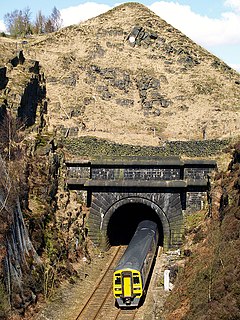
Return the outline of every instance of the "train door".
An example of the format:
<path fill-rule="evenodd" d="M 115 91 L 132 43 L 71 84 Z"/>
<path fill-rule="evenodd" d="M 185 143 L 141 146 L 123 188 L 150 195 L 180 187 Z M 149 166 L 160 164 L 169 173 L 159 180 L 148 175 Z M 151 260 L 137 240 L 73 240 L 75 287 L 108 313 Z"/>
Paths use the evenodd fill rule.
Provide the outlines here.
<path fill-rule="evenodd" d="M 122 277 L 123 275 L 123 282 L 122 280 L 123 288 L 123 296 L 126 300 L 126 298 L 131 298 L 132 296 L 132 276 L 131 272 L 123 272 Z"/>

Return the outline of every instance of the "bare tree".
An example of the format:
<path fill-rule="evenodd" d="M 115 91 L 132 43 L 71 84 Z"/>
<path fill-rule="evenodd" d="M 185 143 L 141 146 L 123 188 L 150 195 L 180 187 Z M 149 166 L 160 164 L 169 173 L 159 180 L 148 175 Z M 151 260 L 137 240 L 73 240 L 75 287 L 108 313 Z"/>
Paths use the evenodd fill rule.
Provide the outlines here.
<path fill-rule="evenodd" d="M 51 18 L 49 18 L 46 20 L 45 27 L 45 32 L 47 33 L 51 33 L 55 31 L 54 28 Z"/>
<path fill-rule="evenodd" d="M 6 26 L 7 31 L 11 34 L 9 35 L 16 36 L 17 34 L 17 30 L 18 16 L 19 12 L 18 10 L 14 10 L 13 12 L 5 14 L 4 17 L 4 22 Z"/>
<path fill-rule="evenodd" d="M 30 17 L 31 19 L 31 12 L 29 7 L 28 7 L 24 9 L 22 13 L 23 25 L 24 30 L 23 28 L 23 30 L 24 36 L 28 34 L 32 33 L 32 27 Z"/>
<path fill-rule="evenodd" d="M 52 11 L 51 17 L 50 18 L 52 22 L 53 30 L 54 31 L 56 31 L 60 29 L 62 25 L 62 21 L 60 12 L 55 6 Z"/>
<path fill-rule="evenodd" d="M 62 21 L 60 11 L 55 7 L 54 7 L 50 16 L 45 18 L 41 11 L 38 11 L 36 18 L 34 23 L 31 23 L 31 12 L 28 6 L 23 10 L 15 10 L 10 13 L 5 14 L 4 18 L 4 22 L 6 26 L 7 30 L 11 36 L 16 37 L 24 37 L 29 34 L 33 33 L 33 32 L 38 34 L 55 32 L 60 29 L 62 25 Z"/>
<path fill-rule="evenodd" d="M 46 32 L 45 29 L 46 21 L 46 17 L 42 14 L 41 10 L 39 11 L 38 11 L 35 21 L 34 28 L 34 32 L 38 34 L 41 34 Z"/>
<path fill-rule="evenodd" d="M 56 31 L 60 29 L 62 25 L 62 21 L 60 11 L 55 7 L 54 7 L 50 16 L 46 18 L 40 14 L 42 13 L 40 11 L 39 14 L 38 14 L 36 22 L 36 31 L 37 29 L 38 31 L 40 23 L 42 26 L 42 31 L 45 33 L 51 33 Z"/>
<path fill-rule="evenodd" d="M 23 10 L 14 10 L 13 12 L 5 14 L 4 17 L 4 22 L 6 26 L 7 30 L 10 34 L 10 35 L 14 37 L 23 36 L 23 37 L 30 33 L 31 33 L 31 24 L 30 20 L 31 14 L 29 7 L 28 7 Z"/>

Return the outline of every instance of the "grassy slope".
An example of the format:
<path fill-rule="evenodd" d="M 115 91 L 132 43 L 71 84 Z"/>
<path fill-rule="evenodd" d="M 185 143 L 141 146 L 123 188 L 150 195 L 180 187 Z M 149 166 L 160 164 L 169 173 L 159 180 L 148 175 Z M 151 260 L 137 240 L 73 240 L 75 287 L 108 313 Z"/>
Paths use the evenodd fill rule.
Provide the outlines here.
<path fill-rule="evenodd" d="M 239 319 L 240 311 L 240 265 L 239 256 L 240 236 L 239 232 L 240 228 L 240 199 L 239 195 L 240 185 L 240 145 L 238 144 L 235 154 L 235 162 L 231 166 L 231 170 L 225 175 L 220 174 L 216 179 L 215 186 L 212 192 L 212 217 L 205 220 L 188 235 L 188 240 L 191 239 L 191 244 L 192 255 L 187 261 L 184 269 L 180 271 L 176 285 L 166 304 L 165 320 L 176 319 L 188 320 L 197 319 L 205 320 L 234 319 Z"/>
<path fill-rule="evenodd" d="M 66 28 L 55 34 L 38 38 L 26 48 L 26 54 L 30 57 L 37 57 L 43 65 L 47 82 L 49 130 L 57 130 L 58 135 L 61 135 L 61 126 L 66 128 L 75 127 L 79 129 L 78 136 L 93 136 L 109 140 L 118 143 L 155 146 L 165 140 L 175 140 L 202 139 L 204 127 L 207 139 L 235 136 L 240 135 L 240 127 L 238 121 L 240 114 L 240 95 L 239 74 L 227 66 L 220 60 L 199 46 L 141 4 L 127 3 L 79 25 Z M 171 102 L 167 109 L 156 104 L 149 108 L 142 107 L 141 83 L 145 78 L 145 83 L 150 79 L 160 81 L 160 88 L 148 88 L 146 101 L 150 101 L 157 94 Z M 127 42 L 127 37 L 135 25 L 142 27 L 147 33 L 156 33 L 159 37 L 155 40 L 144 41 L 133 47 Z M 129 80 L 124 89 L 119 89 L 114 82 L 123 80 L 127 76 Z M 121 106 L 116 101 L 120 99 L 131 99 L 134 103 L 129 106 Z M 113 79 L 104 72 L 108 70 L 114 70 L 115 75 Z M 93 70 L 92 66 L 96 66 L 100 72 Z M 108 98 L 103 98 L 104 94 L 109 94 Z"/>

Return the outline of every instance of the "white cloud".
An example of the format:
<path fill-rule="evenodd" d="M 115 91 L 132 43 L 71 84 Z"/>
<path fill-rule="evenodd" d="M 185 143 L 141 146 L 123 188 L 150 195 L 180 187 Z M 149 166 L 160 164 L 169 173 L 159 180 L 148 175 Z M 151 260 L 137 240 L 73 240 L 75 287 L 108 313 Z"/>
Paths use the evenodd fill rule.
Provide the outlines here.
<path fill-rule="evenodd" d="M 3 21 L 1 19 L 0 21 L 0 32 L 6 32 L 6 28 Z"/>
<path fill-rule="evenodd" d="M 221 17 L 217 19 L 210 18 L 196 13 L 191 10 L 190 6 L 186 5 L 182 5 L 175 1 L 168 2 L 164 1 L 158 1 L 151 4 L 149 8 L 159 16 L 178 29 L 195 41 L 200 44 L 208 47 L 218 45 L 223 45 L 240 44 L 240 0 L 225 0 L 224 4 L 233 10 L 230 10 L 222 13 Z M 66 26 L 84 21 L 90 18 L 94 17 L 113 8 L 105 4 L 100 4 L 92 2 L 87 2 L 76 6 L 60 10 L 63 21 L 63 25 Z"/>
<path fill-rule="evenodd" d="M 239 72 L 240 72 L 240 64 L 229 64 L 232 68 Z"/>
<path fill-rule="evenodd" d="M 240 12 L 240 0 L 226 0 L 224 3 L 224 5 L 229 7 L 236 11 L 236 12 Z"/>
<path fill-rule="evenodd" d="M 221 17 L 217 19 L 210 18 L 196 13 L 191 10 L 190 6 L 185 5 L 181 5 L 177 2 L 158 1 L 149 6 L 149 8 L 162 18 L 198 43 L 204 46 L 208 46 L 234 44 L 240 44 L 240 15 L 234 12 L 226 12 L 222 13 Z M 236 0 L 226 0 L 230 3 L 235 4 L 235 9 L 238 3 L 240 7 L 240 1 Z"/>
<path fill-rule="evenodd" d="M 60 10 L 61 16 L 63 20 L 63 25 L 66 26 L 79 23 L 86 20 L 99 15 L 111 9 L 111 7 L 105 4 L 100 4 L 92 2 L 88 2 L 72 7 Z"/>

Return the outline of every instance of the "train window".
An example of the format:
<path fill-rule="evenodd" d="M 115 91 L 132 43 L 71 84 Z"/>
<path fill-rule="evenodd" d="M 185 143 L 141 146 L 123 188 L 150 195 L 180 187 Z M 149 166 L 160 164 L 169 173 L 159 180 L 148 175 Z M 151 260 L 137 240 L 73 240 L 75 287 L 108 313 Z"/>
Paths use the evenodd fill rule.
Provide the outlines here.
<path fill-rule="evenodd" d="M 139 278 L 138 276 L 134 276 L 133 279 L 133 283 L 135 284 L 139 284 L 140 283 Z"/>
<path fill-rule="evenodd" d="M 115 279 L 115 283 L 116 285 L 121 284 L 121 278 L 120 277 L 116 277 Z"/>

